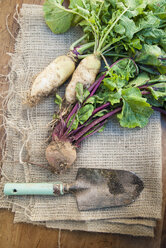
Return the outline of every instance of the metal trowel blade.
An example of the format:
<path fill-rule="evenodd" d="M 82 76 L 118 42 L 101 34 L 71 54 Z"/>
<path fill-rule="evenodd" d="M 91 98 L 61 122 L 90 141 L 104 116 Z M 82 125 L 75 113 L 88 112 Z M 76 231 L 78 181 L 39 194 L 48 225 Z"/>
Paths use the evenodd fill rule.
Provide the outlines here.
<path fill-rule="evenodd" d="M 77 189 L 75 193 L 79 210 L 88 210 L 106 208 L 112 207 L 125 206 L 133 203 L 140 194 L 144 187 L 142 180 L 138 176 L 133 173 L 129 171 L 122 170 L 100 169 L 94 169 L 80 168 L 77 173 L 75 185 Z"/>

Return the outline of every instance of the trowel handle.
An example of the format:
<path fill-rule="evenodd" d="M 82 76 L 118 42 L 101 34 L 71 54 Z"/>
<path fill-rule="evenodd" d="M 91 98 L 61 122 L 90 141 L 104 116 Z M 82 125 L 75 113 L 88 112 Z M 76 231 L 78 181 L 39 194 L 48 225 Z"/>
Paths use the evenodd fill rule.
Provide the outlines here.
<path fill-rule="evenodd" d="M 4 187 L 4 194 L 7 195 L 62 195 L 68 192 L 65 192 L 65 189 L 67 185 L 62 183 L 63 182 L 58 182 L 54 183 L 6 183 Z"/>

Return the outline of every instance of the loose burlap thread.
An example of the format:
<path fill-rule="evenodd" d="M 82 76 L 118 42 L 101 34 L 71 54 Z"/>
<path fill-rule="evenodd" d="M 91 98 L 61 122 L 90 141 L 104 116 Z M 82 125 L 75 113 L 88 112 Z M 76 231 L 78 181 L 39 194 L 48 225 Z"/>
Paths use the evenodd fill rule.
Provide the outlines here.
<path fill-rule="evenodd" d="M 160 114 L 154 113 L 150 120 L 148 126 L 142 129 L 138 128 L 130 130 L 122 128 L 119 125 L 116 118 L 112 118 L 103 133 L 97 134 L 83 142 L 78 152 L 77 160 L 71 169 L 64 174 L 59 176 L 54 175 L 45 169 L 26 163 L 27 159 L 37 164 L 48 165 L 44 155 L 49 133 L 49 128 L 48 124 L 51 120 L 55 107 L 53 97 L 49 97 L 33 108 L 29 108 L 22 104 L 31 83 L 32 78 L 38 73 L 50 62 L 59 55 L 66 54 L 71 43 L 81 36 L 81 32 L 79 28 L 75 28 L 62 35 L 56 35 L 52 33 L 45 24 L 41 6 L 24 4 L 21 10 L 21 16 L 17 19 L 20 24 L 20 28 L 15 47 L 15 52 L 11 57 L 12 66 L 9 78 L 9 92 L 7 104 L 7 111 L 4 118 L 6 125 L 6 149 L 3 158 L 0 207 L 12 208 L 15 213 L 15 222 L 26 222 L 46 225 L 48 227 L 64 229 L 119 233 L 143 236 L 153 236 L 154 232 L 155 220 L 161 218 L 161 203 L 162 199 L 161 182 L 162 173 L 161 154 L 161 135 Z M 75 197 L 70 195 L 62 197 L 43 197 L 39 196 L 31 197 L 4 197 L 2 192 L 4 183 L 8 181 L 13 182 L 42 182 L 59 181 L 70 182 L 74 181 L 77 169 L 81 167 L 121 169 L 129 170 L 137 174 L 144 182 L 144 189 L 140 196 L 134 203 L 129 206 L 102 210 L 79 212 L 76 203 Z M 64 87 L 62 87 L 59 93 L 63 95 Z"/>

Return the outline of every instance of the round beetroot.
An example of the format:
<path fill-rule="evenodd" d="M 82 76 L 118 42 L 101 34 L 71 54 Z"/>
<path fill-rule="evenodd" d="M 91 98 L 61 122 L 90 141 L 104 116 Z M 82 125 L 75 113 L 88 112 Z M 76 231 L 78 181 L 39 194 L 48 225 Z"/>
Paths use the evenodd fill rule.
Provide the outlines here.
<path fill-rule="evenodd" d="M 54 172 L 59 174 L 60 173 L 71 166 L 74 162 L 76 159 L 76 150 L 74 146 L 68 141 L 60 141 L 59 139 L 55 139 L 57 140 L 51 142 L 48 146 L 46 150 L 46 158 L 49 164 L 54 171 Z"/>

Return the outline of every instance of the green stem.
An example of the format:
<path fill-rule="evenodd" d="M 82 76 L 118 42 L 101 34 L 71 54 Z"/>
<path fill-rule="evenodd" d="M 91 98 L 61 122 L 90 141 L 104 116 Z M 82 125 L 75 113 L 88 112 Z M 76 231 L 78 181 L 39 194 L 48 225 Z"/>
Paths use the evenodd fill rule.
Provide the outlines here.
<path fill-rule="evenodd" d="M 126 37 L 124 36 L 121 37 L 121 38 L 110 44 L 108 44 L 102 49 L 101 50 L 102 53 L 112 45 L 116 43 L 117 42 L 118 42 L 124 38 Z M 122 45 L 121 43 L 119 46 Z M 111 50 L 113 49 L 108 49 Z M 115 46 L 114 45 L 114 47 L 115 47 Z"/>
<path fill-rule="evenodd" d="M 111 26 L 107 31 L 102 39 L 98 48 L 98 51 L 100 51 L 102 46 L 103 46 L 103 44 L 108 35 L 115 25 L 125 13 L 128 9 L 129 7 L 125 9 L 122 13 Z"/>
<path fill-rule="evenodd" d="M 87 37 L 87 34 L 84 35 L 73 43 L 70 47 L 70 50 L 72 50 L 83 40 Z"/>
<path fill-rule="evenodd" d="M 81 54 L 86 50 L 89 48 L 93 47 L 95 44 L 95 42 L 89 42 L 91 43 L 87 43 L 83 45 L 79 48 L 77 48 L 77 51 Z"/>
<path fill-rule="evenodd" d="M 87 21 L 91 27 L 94 34 L 95 40 L 96 38 L 96 32 L 94 27 L 85 16 L 84 16 L 79 13 L 72 10 L 68 11 L 71 12 L 74 14 L 78 15 Z"/>
<path fill-rule="evenodd" d="M 95 38 L 95 41 L 94 54 L 97 50 L 97 48 L 99 44 L 99 31 L 98 24 L 97 27 L 97 32 L 98 36 L 97 34 L 98 37 Z M 99 19 L 99 17 L 101 12 L 104 2 L 103 0 L 101 4 L 97 15 Z"/>
<path fill-rule="evenodd" d="M 94 53 L 96 52 L 98 44 L 98 41 L 97 36 L 95 31 L 95 40 Z"/>
<path fill-rule="evenodd" d="M 113 54 L 109 53 L 108 54 L 106 53 L 105 52 L 105 56 L 111 56 L 109 57 L 114 56 L 126 58 L 130 57 L 126 55 L 115 54 L 111 53 Z"/>
<path fill-rule="evenodd" d="M 102 32 L 100 38 L 101 41 L 103 37 L 105 32 L 106 32 L 108 26 L 106 27 L 102 30 Z M 99 42 L 100 44 L 100 41 Z"/>
<path fill-rule="evenodd" d="M 115 46 L 114 46 L 107 50 L 103 52 L 103 48 L 101 51 L 103 54 L 104 55 L 108 52 L 112 50 L 116 47 L 122 46 L 122 44 L 120 44 Z M 110 44 L 109 45 L 110 47 Z M 111 43 L 111 45 L 112 45 L 112 44 Z"/>
<path fill-rule="evenodd" d="M 156 83 L 166 82 L 166 80 L 162 79 L 164 80 L 160 80 L 154 79 L 155 80 L 150 80 L 149 79 L 148 84 L 151 83 L 155 83 L 158 82 Z"/>
<path fill-rule="evenodd" d="M 162 15 L 160 14 L 166 14 L 166 12 L 159 12 L 157 13 L 152 13 L 155 15 L 160 15 L 158 14 Z"/>
<path fill-rule="evenodd" d="M 160 26 L 158 27 L 161 28 L 166 27 L 166 23 Z"/>
<path fill-rule="evenodd" d="M 106 59 L 102 53 L 101 56 L 103 59 L 105 63 L 108 70 L 109 70 L 110 67 Z"/>
<path fill-rule="evenodd" d="M 101 3 L 99 11 L 97 15 L 99 17 L 104 3 L 104 1 L 101 2 L 103 3 Z"/>
<path fill-rule="evenodd" d="M 82 55 L 77 55 L 77 58 L 80 59 L 86 58 L 89 54 L 86 54 Z"/>

